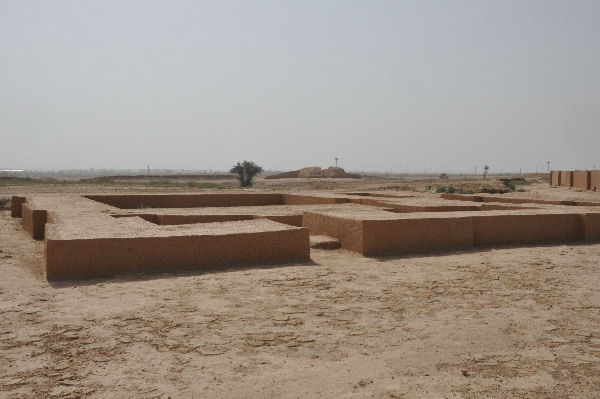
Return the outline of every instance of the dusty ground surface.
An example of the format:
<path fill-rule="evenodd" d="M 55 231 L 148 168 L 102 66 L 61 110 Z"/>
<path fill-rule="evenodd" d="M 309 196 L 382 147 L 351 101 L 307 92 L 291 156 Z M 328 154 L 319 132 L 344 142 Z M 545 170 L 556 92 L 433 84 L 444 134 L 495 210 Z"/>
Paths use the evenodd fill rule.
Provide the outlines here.
<path fill-rule="evenodd" d="M 315 397 L 398 398 L 598 398 L 600 390 L 600 244 L 507 248 L 390 258 L 366 258 L 341 250 L 311 250 L 312 264 L 145 276 L 123 276 L 112 279 L 49 283 L 42 278 L 40 268 L 44 243 L 31 240 L 7 211 L 0 214 L 0 398 L 88 397 L 97 398 Z M 527 192 L 507 195 L 600 201 L 600 194 L 531 184 Z M 35 192 L 90 192 L 115 191 L 115 186 L 45 186 L 1 187 L 0 195 Z M 396 183 L 366 182 L 364 189 L 395 187 Z M 422 191 L 428 182 L 410 182 L 413 190 Z M 120 186 L 120 193 L 133 190 Z"/>

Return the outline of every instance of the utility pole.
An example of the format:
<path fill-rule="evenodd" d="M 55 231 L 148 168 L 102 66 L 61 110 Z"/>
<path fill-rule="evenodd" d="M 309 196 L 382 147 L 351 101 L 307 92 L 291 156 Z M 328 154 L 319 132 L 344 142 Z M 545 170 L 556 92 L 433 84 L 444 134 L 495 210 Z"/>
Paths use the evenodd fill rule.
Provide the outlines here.
<path fill-rule="evenodd" d="M 149 165 L 148 163 L 147 170 L 147 175 L 149 175 Z"/>
<path fill-rule="evenodd" d="M 550 172 L 550 165 L 551 161 L 546 161 L 547 165 L 547 171 Z"/>
<path fill-rule="evenodd" d="M 337 168 L 338 164 L 338 160 L 339 158 L 338 157 L 334 157 L 335 161 L 335 165 Z"/>

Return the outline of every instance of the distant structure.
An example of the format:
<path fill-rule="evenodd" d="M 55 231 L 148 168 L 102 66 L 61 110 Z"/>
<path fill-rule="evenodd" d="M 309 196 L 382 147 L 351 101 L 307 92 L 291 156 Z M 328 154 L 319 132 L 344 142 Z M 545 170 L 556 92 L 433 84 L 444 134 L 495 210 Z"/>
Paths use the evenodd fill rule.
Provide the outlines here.
<path fill-rule="evenodd" d="M 600 191 L 600 171 L 594 170 L 591 171 L 587 170 L 577 170 L 573 171 L 550 171 L 550 186 L 559 186 L 587 190 Z"/>
<path fill-rule="evenodd" d="M 308 167 L 297 170 L 266 176 L 265 175 L 265 179 L 297 178 L 348 178 L 359 179 L 362 177 L 357 174 L 346 173 L 344 169 L 339 167 L 330 167 L 326 169 L 322 169 L 316 166 L 314 167 Z"/>

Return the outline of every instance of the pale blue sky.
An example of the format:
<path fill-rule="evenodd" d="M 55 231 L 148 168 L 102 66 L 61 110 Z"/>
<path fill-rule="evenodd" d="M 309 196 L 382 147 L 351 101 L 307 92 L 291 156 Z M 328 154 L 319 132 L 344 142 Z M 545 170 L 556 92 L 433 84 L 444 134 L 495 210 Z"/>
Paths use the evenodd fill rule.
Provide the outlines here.
<path fill-rule="evenodd" d="M 335 155 L 345 169 L 369 171 L 467 171 L 475 165 L 489 164 L 493 171 L 543 170 L 548 159 L 556 169 L 600 168 L 600 1 L 324 1 L 0 1 L 0 168 L 145 168 L 226 169 L 238 160 L 251 159 L 268 169 L 289 170 L 311 165 L 330 166 Z"/>

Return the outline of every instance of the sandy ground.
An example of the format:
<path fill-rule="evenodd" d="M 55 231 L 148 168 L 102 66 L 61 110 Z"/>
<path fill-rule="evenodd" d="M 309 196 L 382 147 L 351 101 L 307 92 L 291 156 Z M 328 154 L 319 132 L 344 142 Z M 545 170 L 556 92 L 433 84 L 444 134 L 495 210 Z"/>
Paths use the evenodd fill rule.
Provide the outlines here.
<path fill-rule="evenodd" d="M 341 250 L 311 250 L 312 264 L 147 276 L 124 276 L 112 279 L 49 284 L 40 275 L 43 243 L 31 240 L 5 210 L 0 216 L 0 398 L 86 397 L 97 398 L 308 398 L 595 398 L 600 397 L 600 244 L 507 248 L 392 258 L 366 258 Z M 573 193 L 566 189 L 549 193 L 599 199 L 599 193 Z M 61 187 L 30 188 L 54 193 Z"/>

